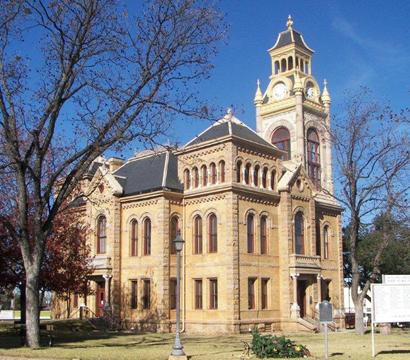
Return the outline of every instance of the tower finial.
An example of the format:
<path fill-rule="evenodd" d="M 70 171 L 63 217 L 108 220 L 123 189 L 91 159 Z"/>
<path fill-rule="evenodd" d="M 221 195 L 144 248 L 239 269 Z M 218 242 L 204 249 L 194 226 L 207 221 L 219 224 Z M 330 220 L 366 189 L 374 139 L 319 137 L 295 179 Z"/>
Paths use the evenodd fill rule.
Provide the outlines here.
<path fill-rule="evenodd" d="M 321 98 L 323 102 L 325 105 L 329 105 L 331 102 L 331 98 L 327 88 L 327 85 L 328 83 L 326 79 L 325 78 L 323 82 L 324 86 Z"/>
<path fill-rule="evenodd" d="M 286 23 L 288 30 L 292 29 L 293 24 L 293 20 L 290 14 L 289 13 L 288 18 L 287 23 Z"/>
<path fill-rule="evenodd" d="M 260 81 L 261 80 L 257 79 L 257 87 L 255 95 L 254 102 L 255 105 L 259 105 L 263 103 L 263 95 L 260 88 Z"/>

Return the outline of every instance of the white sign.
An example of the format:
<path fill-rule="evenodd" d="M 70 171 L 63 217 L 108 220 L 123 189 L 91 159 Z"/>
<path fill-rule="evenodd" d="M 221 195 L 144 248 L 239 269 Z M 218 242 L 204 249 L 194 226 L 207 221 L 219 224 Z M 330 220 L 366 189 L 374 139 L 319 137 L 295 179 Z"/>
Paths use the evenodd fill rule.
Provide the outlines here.
<path fill-rule="evenodd" d="M 371 289 L 372 293 L 373 323 L 405 322 L 410 322 L 410 284 L 372 284 Z"/>
<path fill-rule="evenodd" d="M 410 284 L 410 275 L 382 275 L 382 280 L 383 284 Z"/>

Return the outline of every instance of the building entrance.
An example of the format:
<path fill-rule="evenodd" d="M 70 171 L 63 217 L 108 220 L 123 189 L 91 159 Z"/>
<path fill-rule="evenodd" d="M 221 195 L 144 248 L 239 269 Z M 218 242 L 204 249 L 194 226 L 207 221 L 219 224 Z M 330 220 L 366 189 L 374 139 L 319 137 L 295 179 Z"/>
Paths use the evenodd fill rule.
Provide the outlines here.
<path fill-rule="evenodd" d="M 96 297 L 96 316 L 98 317 L 102 317 L 104 314 L 105 295 L 105 291 L 104 282 L 97 282 Z"/>
<path fill-rule="evenodd" d="M 307 280 L 300 280 L 298 281 L 297 290 L 297 300 L 300 310 L 300 317 L 303 318 L 306 316 L 306 296 Z"/>

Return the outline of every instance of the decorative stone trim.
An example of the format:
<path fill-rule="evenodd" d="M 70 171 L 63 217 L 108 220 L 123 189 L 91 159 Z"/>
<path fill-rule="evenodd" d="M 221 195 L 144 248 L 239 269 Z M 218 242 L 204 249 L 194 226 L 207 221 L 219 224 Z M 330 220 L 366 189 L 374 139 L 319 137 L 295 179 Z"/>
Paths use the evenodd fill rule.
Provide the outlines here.
<path fill-rule="evenodd" d="M 278 203 L 273 202 L 275 201 L 266 200 L 268 199 L 256 198 L 251 196 L 239 195 L 238 198 L 240 200 L 256 203 L 267 205 L 278 206 Z"/>
<path fill-rule="evenodd" d="M 135 203 L 126 205 L 123 206 L 123 209 L 128 209 L 142 207 L 148 206 L 155 205 L 158 203 L 158 200 L 151 200 L 153 201 L 148 201 Z"/>
<path fill-rule="evenodd" d="M 250 155 L 258 156 L 258 157 L 270 160 L 275 160 L 276 158 L 275 156 L 267 154 L 262 152 L 239 146 L 237 148 L 238 152 L 241 152 Z"/>
<path fill-rule="evenodd" d="M 185 203 L 187 205 L 200 204 L 215 201 L 221 200 L 225 199 L 225 195 L 214 195 L 216 196 L 211 196 L 203 198 L 196 199 L 190 200 L 186 200 Z"/>
<path fill-rule="evenodd" d="M 196 152 L 188 155 L 184 155 L 182 158 L 182 162 L 187 161 L 194 160 L 210 154 L 212 154 L 223 151 L 224 150 L 226 146 L 222 145 L 219 146 L 210 148 L 209 148 L 205 150 Z"/>
<path fill-rule="evenodd" d="M 304 202 L 309 202 L 310 200 L 310 198 L 302 195 L 293 194 L 291 195 L 292 199 L 297 200 L 306 201 Z"/>

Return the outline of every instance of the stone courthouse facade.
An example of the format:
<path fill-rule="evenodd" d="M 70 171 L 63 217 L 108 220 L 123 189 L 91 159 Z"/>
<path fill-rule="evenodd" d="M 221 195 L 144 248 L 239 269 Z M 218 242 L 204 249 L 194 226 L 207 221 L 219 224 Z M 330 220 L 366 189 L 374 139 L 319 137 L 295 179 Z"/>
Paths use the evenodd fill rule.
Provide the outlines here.
<path fill-rule="evenodd" d="M 312 73 L 312 51 L 289 17 L 286 30 L 280 33 L 274 46 L 268 51 L 272 62 L 272 71 L 267 89 L 263 93 L 258 82 L 254 103 L 256 108 L 256 132 L 241 122 L 231 111 L 181 148 L 174 151 L 143 152 L 125 161 L 117 158 L 95 160 L 86 182 L 97 188 L 81 207 L 91 227 L 90 243 L 93 250 L 95 271 L 90 280 L 95 293 L 87 297 L 87 305 L 97 315 L 101 315 L 105 306 L 124 323 L 137 328 L 147 327 L 169 332 L 175 324 L 176 257 L 172 242 L 179 230 L 185 242 L 182 258 L 181 306 L 183 327 L 187 332 L 234 333 L 245 331 L 255 325 L 268 330 L 313 330 L 318 302 L 327 299 L 333 302 L 337 326 L 343 326 L 343 291 L 341 209 L 329 194 L 333 191 L 331 144 L 326 130 L 330 125 L 330 97 L 325 83 L 322 91 Z M 86 301 L 81 298 L 75 303 L 79 306 Z"/>

